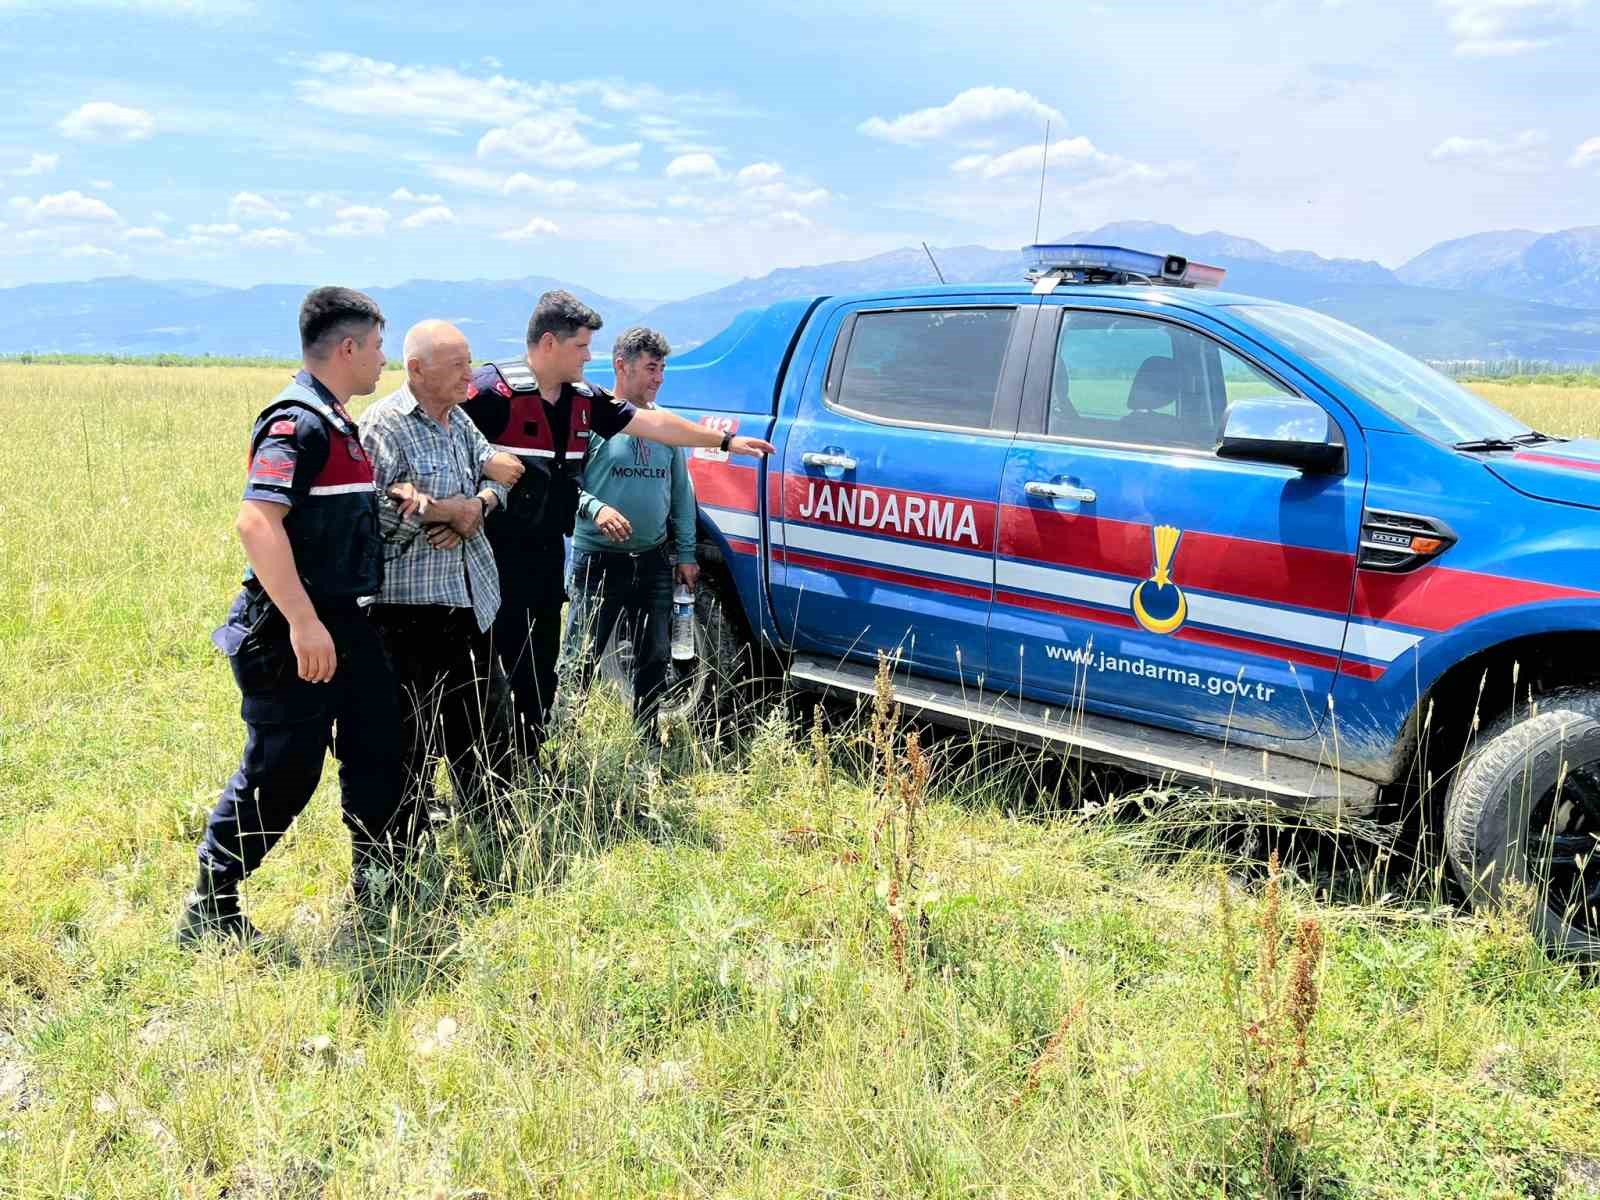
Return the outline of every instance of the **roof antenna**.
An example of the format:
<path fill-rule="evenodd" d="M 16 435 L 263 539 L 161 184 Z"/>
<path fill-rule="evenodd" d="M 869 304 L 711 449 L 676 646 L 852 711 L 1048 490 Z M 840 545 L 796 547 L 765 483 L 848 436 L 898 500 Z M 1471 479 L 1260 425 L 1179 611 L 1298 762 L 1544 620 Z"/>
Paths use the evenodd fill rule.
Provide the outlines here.
<path fill-rule="evenodd" d="M 1044 148 L 1041 163 L 1041 177 L 1035 227 L 1034 243 L 1038 245 L 1042 221 L 1042 212 L 1051 128 L 1050 122 L 1047 118 L 1044 137 Z"/>
<path fill-rule="evenodd" d="M 941 285 L 946 284 L 946 281 L 925 240 L 923 240 L 922 246 L 929 260 L 933 267 Z"/>

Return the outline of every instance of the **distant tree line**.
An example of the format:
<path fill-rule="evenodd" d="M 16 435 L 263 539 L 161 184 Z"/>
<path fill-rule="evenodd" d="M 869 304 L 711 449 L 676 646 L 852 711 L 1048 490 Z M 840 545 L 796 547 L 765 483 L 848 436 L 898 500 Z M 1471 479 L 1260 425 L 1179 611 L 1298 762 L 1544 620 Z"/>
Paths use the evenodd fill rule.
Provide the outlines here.
<path fill-rule="evenodd" d="M 1572 387 L 1600 387 L 1600 363 L 1564 363 L 1547 360 L 1520 358 L 1507 358 L 1497 360 L 1465 359 L 1427 360 L 1431 366 L 1450 377 L 1464 381 L 1480 380 L 1508 383 L 1522 383 Z"/>
<path fill-rule="evenodd" d="M 187 355 L 164 353 L 144 355 L 107 353 L 94 354 L 44 353 L 23 352 L 16 354 L 0 354 L 0 363 L 51 365 L 123 365 L 177 367 L 298 367 L 300 360 L 265 356 L 235 356 Z"/>

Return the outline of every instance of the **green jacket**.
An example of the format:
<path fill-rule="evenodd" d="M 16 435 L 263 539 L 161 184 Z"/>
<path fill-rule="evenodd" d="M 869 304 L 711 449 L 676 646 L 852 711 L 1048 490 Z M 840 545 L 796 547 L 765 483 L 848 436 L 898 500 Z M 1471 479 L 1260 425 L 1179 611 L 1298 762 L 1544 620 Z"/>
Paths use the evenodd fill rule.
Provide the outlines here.
<path fill-rule="evenodd" d="M 694 563 L 696 543 L 696 502 L 685 451 L 621 433 L 606 439 L 592 433 L 582 481 L 574 533 L 574 548 L 585 551 L 639 551 L 659 546 L 667 539 L 670 523 L 680 563 Z M 632 536 L 623 543 L 611 542 L 596 526 L 593 519 L 603 505 L 617 509 L 632 524 Z"/>

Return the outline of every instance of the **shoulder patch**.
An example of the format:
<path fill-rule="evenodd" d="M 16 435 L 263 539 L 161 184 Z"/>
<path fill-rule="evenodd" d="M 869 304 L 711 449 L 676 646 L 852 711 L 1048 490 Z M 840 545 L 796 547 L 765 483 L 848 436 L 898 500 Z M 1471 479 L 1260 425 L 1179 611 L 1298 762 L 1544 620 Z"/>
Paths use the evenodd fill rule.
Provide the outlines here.
<path fill-rule="evenodd" d="M 532 371 L 524 359 L 511 359 L 492 363 L 502 380 L 515 392 L 533 392 L 538 390 L 538 382 Z"/>
<path fill-rule="evenodd" d="M 603 389 L 600 389 L 590 383 L 586 380 L 581 380 L 571 385 L 575 392 L 586 397 L 592 398 L 598 394 L 604 395 Z"/>
<path fill-rule="evenodd" d="M 296 424 L 293 420 L 283 419 L 272 422 L 267 431 L 267 436 L 286 436 L 293 435 L 296 430 Z"/>

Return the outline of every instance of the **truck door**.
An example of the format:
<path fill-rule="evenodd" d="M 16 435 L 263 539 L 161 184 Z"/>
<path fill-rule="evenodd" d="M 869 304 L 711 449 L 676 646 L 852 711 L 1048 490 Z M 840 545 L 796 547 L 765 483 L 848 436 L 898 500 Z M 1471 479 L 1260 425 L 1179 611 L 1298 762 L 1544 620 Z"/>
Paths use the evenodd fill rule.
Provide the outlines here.
<path fill-rule="evenodd" d="M 1363 443 L 1348 419 L 1324 403 L 1348 441 L 1349 471 L 1344 475 L 1303 475 L 1293 468 L 1220 459 L 1214 452 L 1226 404 L 1233 398 L 1299 393 L 1196 318 L 1047 304 L 1039 320 L 1018 438 L 1008 454 L 1001 487 L 995 604 L 991 627 L 990 681 L 1042 701 L 1083 702 L 1095 710 L 1182 727 L 1233 728 L 1298 739 L 1313 736 L 1326 710 L 1347 629 L 1366 469 Z"/>
<path fill-rule="evenodd" d="M 796 648 L 870 660 L 882 649 L 921 671 L 975 684 L 985 670 L 987 625 L 992 596 L 998 484 L 1015 427 L 1020 385 L 1038 302 L 942 296 L 924 303 L 902 300 L 853 306 L 835 315 L 830 351 L 814 370 L 783 449 L 772 593 L 778 626 Z"/>

